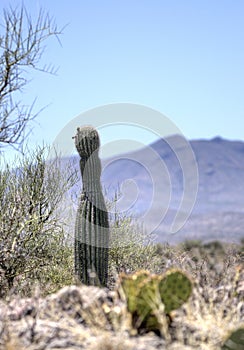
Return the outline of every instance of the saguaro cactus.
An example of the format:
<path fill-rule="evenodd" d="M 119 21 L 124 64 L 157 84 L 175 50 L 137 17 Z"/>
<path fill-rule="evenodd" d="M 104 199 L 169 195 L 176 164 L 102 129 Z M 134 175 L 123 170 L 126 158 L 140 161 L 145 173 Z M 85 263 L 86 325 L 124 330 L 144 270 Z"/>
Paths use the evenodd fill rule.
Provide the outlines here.
<path fill-rule="evenodd" d="M 80 167 L 82 178 L 82 182 L 83 186 L 76 218 L 75 233 L 75 274 L 82 283 L 89 285 L 99 285 L 106 286 L 108 277 L 108 258 L 109 230 L 108 215 L 105 204 L 100 182 L 101 170 L 101 162 L 98 155 L 100 143 L 99 136 L 96 130 L 90 126 L 86 126 L 81 128 L 77 128 L 77 133 L 75 137 L 75 145 L 80 157 Z"/>

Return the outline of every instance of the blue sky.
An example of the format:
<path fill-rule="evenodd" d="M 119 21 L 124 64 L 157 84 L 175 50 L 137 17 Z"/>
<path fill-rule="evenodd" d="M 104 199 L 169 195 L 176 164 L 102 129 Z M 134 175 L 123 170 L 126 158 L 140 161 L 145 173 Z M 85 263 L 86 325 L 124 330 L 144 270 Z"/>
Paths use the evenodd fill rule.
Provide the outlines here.
<path fill-rule="evenodd" d="M 62 47 L 53 38 L 47 44 L 47 49 L 43 58 L 43 63 L 53 63 L 59 68 L 57 77 L 38 73 L 31 74 L 32 81 L 26 88 L 23 97 L 23 101 L 30 104 L 37 97 L 36 109 L 49 105 L 37 118 L 30 140 L 30 144 L 45 142 L 51 144 L 61 130 L 77 115 L 96 106 L 124 102 L 145 105 L 161 112 L 173 121 L 188 139 L 209 138 L 219 135 L 228 139 L 244 139 L 244 12 L 244 1 L 240 0 L 75 0 L 66 1 L 49 0 L 24 0 L 25 5 L 34 17 L 40 7 L 48 11 L 55 19 L 60 28 L 67 24 L 60 39 Z M 0 11 L 10 4 L 14 6 L 22 1 L 1 0 Z M 155 136 L 144 134 L 143 142 L 151 142 Z M 111 129 L 111 134 L 117 131 Z"/>

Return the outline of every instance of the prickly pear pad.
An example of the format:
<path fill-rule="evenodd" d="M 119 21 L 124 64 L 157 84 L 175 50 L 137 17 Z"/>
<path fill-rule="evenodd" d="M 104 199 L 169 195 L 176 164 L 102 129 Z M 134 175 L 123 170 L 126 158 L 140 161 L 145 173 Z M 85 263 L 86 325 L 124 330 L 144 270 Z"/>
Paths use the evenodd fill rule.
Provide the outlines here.
<path fill-rule="evenodd" d="M 129 275 L 122 273 L 120 276 L 120 280 L 119 282 L 122 288 L 126 298 L 127 302 L 127 306 L 129 313 L 133 313 L 138 310 L 138 304 L 137 306 L 138 298 L 138 294 L 140 291 L 140 286 L 142 282 L 148 278 L 150 272 L 142 270 L 144 271 L 139 271 L 133 274 Z"/>
<path fill-rule="evenodd" d="M 165 313 L 169 313 L 173 310 L 179 308 L 182 304 L 186 302 L 191 294 L 192 290 L 192 284 L 191 280 L 187 276 L 187 275 L 179 270 L 169 270 L 162 279 L 159 283 L 159 290 L 163 304 L 165 305 Z"/>
<path fill-rule="evenodd" d="M 244 327 L 242 328 L 237 329 L 231 333 L 225 343 L 222 347 L 221 349 L 224 350 L 239 350 L 244 349 Z"/>

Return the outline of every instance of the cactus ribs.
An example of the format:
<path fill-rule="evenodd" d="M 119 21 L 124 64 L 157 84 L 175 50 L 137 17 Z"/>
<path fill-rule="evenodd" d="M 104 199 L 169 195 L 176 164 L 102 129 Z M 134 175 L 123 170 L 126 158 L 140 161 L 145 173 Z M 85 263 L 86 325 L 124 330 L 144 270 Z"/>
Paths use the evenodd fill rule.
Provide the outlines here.
<path fill-rule="evenodd" d="M 106 286 L 108 281 L 108 256 L 109 234 L 109 228 L 108 215 L 102 191 L 100 179 L 101 173 L 101 162 L 98 154 L 100 145 L 100 141 L 98 133 L 92 126 L 86 126 L 81 128 L 77 128 L 77 133 L 75 137 L 75 145 L 80 157 L 80 168 L 83 186 L 76 218 L 75 233 L 75 273 L 78 279 L 83 283 L 89 285 L 95 285 Z"/>

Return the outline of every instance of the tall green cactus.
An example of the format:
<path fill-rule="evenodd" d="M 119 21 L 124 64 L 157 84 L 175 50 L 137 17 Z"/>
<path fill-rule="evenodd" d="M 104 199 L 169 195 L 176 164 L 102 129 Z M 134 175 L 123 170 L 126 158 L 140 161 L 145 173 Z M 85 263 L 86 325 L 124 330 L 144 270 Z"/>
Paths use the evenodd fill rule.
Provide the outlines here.
<path fill-rule="evenodd" d="M 80 157 L 80 169 L 82 177 L 83 188 L 77 213 L 75 229 L 75 274 L 82 283 L 89 285 L 97 285 L 106 286 L 108 278 L 108 260 L 109 230 L 108 215 L 105 204 L 100 182 L 101 170 L 101 162 L 98 155 L 100 144 L 99 136 L 96 130 L 90 126 L 86 126 L 81 128 L 77 128 L 77 133 L 75 137 L 75 145 Z"/>

